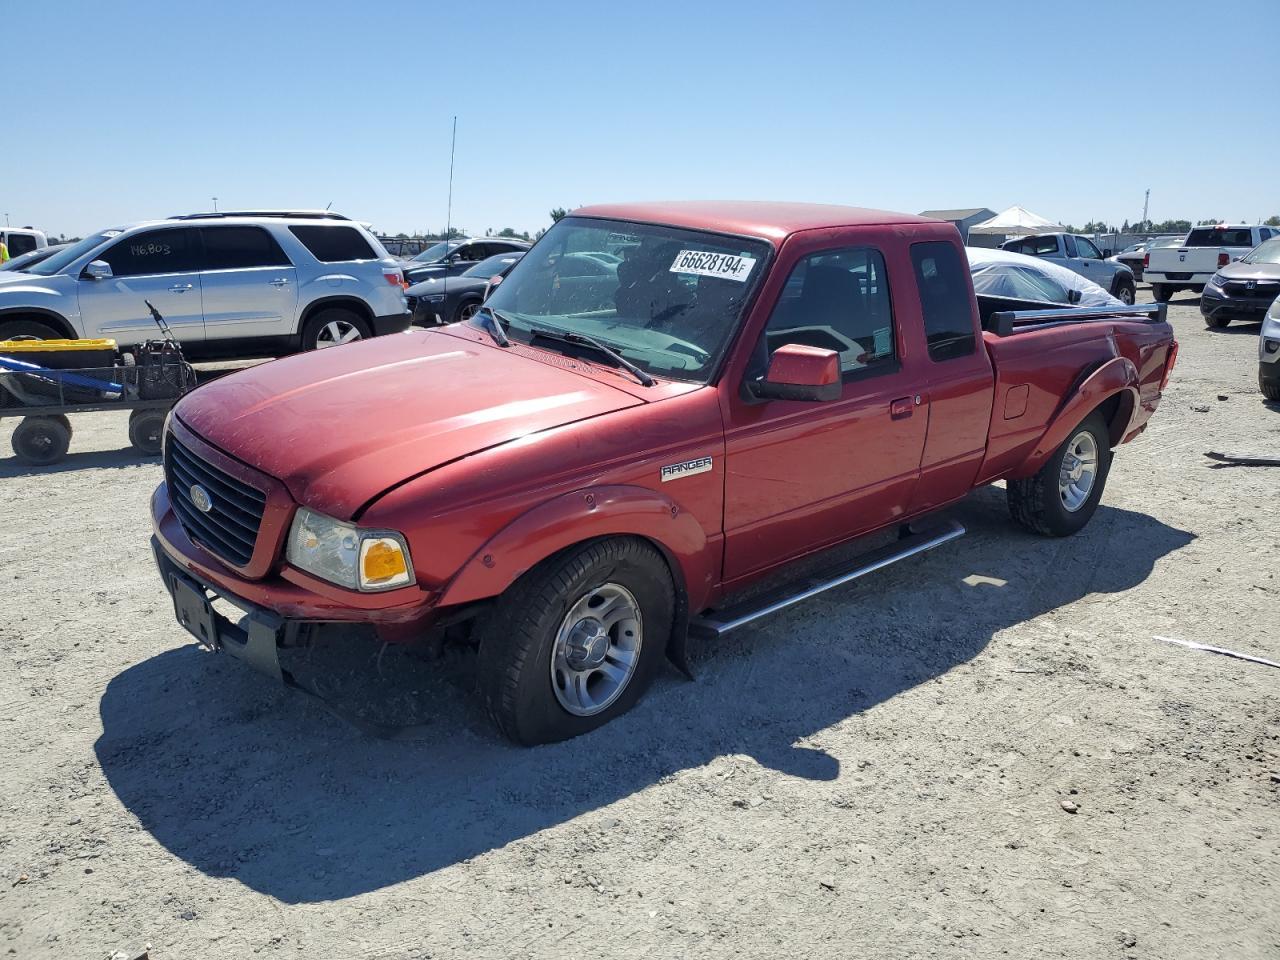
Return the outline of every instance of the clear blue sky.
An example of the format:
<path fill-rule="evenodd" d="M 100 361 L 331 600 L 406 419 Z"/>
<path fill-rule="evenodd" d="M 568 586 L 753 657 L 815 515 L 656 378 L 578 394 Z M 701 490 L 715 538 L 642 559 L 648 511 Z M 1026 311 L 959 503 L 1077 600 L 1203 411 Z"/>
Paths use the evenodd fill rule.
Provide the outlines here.
<path fill-rule="evenodd" d="M 615 200 L 674 198 L 805 199 L 903 210 L 1020 204 L 1053 220 L 1138 219 L 1145 187 L 1152 188 L 1151 217 L 1253 219 L 1280 213 L 1280 117 L 1271 56 L 1280 28 L 1278 0 L 1233 3 L 1228 14 L 1207 3 L 962 2 L 567 2 L 340 3 L 331 1 L 0 2 L 0 49 L 9 96 L 0 103 L 0 207 L 14 222 L 71 234 L 138 219 L 221 206 L 325 206 L 393 232 L 440 228 L 445 221 L 450 119 L 459 116 L 452 222 L 472 230 L 543 227 L 549 208 Z M 24 70 L 40 78 L 28 92 L 16 79 Z"/>

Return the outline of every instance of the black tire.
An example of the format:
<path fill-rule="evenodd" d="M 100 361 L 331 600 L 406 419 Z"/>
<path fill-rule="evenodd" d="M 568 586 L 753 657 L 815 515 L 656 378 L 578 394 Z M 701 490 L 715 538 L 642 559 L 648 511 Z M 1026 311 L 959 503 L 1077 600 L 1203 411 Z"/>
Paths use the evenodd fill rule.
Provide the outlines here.
<path fill-rule="evenodd" d="M 0 322 L 0 340 L 29 339 L 45 340 L 50 339 L 61 339 L 64 335 L 48 323 L 26 319 Z"/>
<path fill-rule="evenodd" d="M 352 342 L 372 336 L 370 325 L 359 315 L 352 310 L 340 307 L 333 307 L 320 310 L 308 320 L 303 328 L 301 348 L 308 351 L 338 345 L 333 339 L 333 334 L 339 331 L 354 330 L 357 335 L 352 339 L 344 342 Z"/>
<path fill-rule="evenodd" d="M 1263 378 L 1260 372 L 1259 377 L 1259 387 L 1262 394 L 1267 400 L 1280 402 L 1280 381 L 1269 381 Z"/>
<path fill-rule="evenodd" d="M 1131 305 L 1135 302 L 1136 296 L 1136 290 L 1134 284 L 1127 280 L 1123 280 L 1116 285 L 1115 296 L 1127 305 Z"/>
<path fill-rule="evenodd" d="M 490 717 L 506 737 L 525 746 L 554 742 L 584 734 L 629 710 L 643 694 L 663 660 L 674 623 L 675 595 L 670 573 L 661 554 L 647 542 L 634 538 L 608 538 L 585 543 L 556 555 L 528 572 L 502 595 L 478 626 L 479 650 L 477 668 L 479 693 Z M 572 607 L 606 584 L 625 587 L 639 606 L 640 639 L 635 668 L 614 700 L 601 711 L 588 716 L 575 715 L 562 705 L 552 681 L 556 637 Z"/>
<path fill-rule="evenodd" d="M 155 456 L 161 454 L 163 429 L 167 411 L 152 409 L 133 410 L 129 420 L 128 433 L 131 444 L 143 456 Z"/>
<path fill-rule="evenodd" d="M 462 301 L 455 311 L 451 322 L 462 322 L 468 319 L 481 304 L 481 300 L 475 299 Z"/>
<path fill-rule="evenodd" d="M 33 466 L 46 466 L 61 460 L 68 451 L 72 434 L 70 423 L 65 416 L 30 416 L 22 419 L 12 434 L 11 444 L 16 457 L 24 463 Z"/>
<path fill-rule="evenodd" d="M 1175 292 L 1174 288 L 1166 284 L 1152 284 L 1152 294 L 1155 301 L 1160 302 L 1169 302 Z"/>
<path fill-rule="evenodd" d="M 1107 423 L 1100 412 L 1095 411 L 1085 418 L 1050 457 L 1038 473 L 1029 478 L 1007 481 L 1007 503 L 1014 520 L 1031 531 L 1046 536 L 1063 537 L 1076 533 L 1086 525 L 1095 511 L 1103 493 L 1111 461 L 1110 438 Z M 1086 431 L 1091 434 L 1097 454 L 1096 473 L 1087 497 L 1075 510 L 1067 509 L 1059 483 L 1066 457 L 1080 434 Z"/>
<path fill-rule="evenodd" d="M 1231 318 L 1220 313 L 1212 316 L 1205 316 L 1205 322 L 1207 327 L 1221 329 L 1226 327 L 1231 323 Z"/>

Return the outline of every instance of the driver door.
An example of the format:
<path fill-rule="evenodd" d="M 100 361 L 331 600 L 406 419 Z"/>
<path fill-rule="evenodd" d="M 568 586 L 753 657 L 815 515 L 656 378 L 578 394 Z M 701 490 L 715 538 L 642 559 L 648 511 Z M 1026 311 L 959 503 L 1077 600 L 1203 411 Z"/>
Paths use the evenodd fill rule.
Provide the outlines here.
<path fill-rule="evenodd" d="M 889 264 L 880 247 L 868 245 L 866 232 L 860 232 L 857 246 L 813 248 L 814 240 L 801 247 L 759 340 L 744 389 L 731 391 L 726 419 L 725 582 L 745 578 L 797 556 L 884 525 L 906 514 L 919 476 L 928 418 L 928 403 L 917 366 L 921 348 L 910 349 L 908 331 L 918 335 L 920 323 L 916 298 L 892 292 L 910 283 L 911 265 Z M 828 402 L 752 398 L 748 381 L 763 374 L 772 351 L 789 342 L 833 349 L 840 353 L 843 383 L 841 398 Z"/>
<path fill-rule="evenodd" d="M 203 312 L 200 279 L 200 239 L 197 229 L 180 227 L 148 230 L 123 237 L 96 257 L 111 266 L 112 276 L 104 279 L 88 279 L 82 274 L 77 285 L 79 307 L 87 336 L 112 338 L 122 346 L 160 337 L 160 333 L 145 304 L 148 299 L 161 313 L 177 339 L 184 344 L 204 340 Z"/>

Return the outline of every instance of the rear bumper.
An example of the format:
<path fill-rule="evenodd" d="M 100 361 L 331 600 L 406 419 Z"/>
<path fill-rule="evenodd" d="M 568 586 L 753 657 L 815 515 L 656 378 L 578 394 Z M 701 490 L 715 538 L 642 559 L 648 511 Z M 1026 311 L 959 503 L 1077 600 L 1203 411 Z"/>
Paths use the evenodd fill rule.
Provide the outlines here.
<path fill-rule="evenodd" d="M 373 334 L 377 336 L 402 332 L 408 329 L 412 321 L 412 314 L 408 312 L 382 316 L 375 316 L 372 320 Z"/>
<path fill-rule="evenodd" d="M 1169 273 L 1152 271 L 1149 269 L 1144 272 L 1143 281 L 1153 284 L 1159 284 L 1176 285 L 1186 287 L 1196 286 L 1201 287 L 1207 284 L 1208 280 L 1213 276 L 1213 272 L 1205 273 L 1173 272 Z"/>
<path fill-rule="evenodd" d="M 1200 300 L 1200 311 L 1207 319 L 1219 316 L 1230 317 L 1234 319 L 1261 320 L 1273 301 L 1273 297 L 1262 298 L 1230 297 L 1214 292 L 1212 287 L 1206 287 Z"/>

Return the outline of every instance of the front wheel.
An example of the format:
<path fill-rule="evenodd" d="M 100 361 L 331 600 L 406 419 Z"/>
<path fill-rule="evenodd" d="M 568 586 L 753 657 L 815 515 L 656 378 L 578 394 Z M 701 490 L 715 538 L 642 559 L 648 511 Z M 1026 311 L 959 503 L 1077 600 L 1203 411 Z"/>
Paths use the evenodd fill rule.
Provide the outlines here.
<path fill-rule="evenodd" d="M 1105 419 L 1096 410 L 1079 425 L 1033 477 L 1007 481 L 1007 501 L 1012 518 L 1026 528 L 1042 535 L 1061 537 L 1076 533 L 1086 525 L 1097 508 L 1108 476 L 1111 457 L 1109 432 Z"/>
<path fill-rule="evenodd" d="M 1132 305 L 1135 301 L 1135 290 L 1133 285 L 1129 283 L 1122 283 L 1116 294 L 1117 298 L 1127 305 Z"/>
<path fill-rule="evenodd" d="M 662 660 L 674 624 L 675 596 L 671 577 L 662 555 L 645 541 L 633 538 L 609 538 L 580 545 L 545 561 L 512 585 L 496 602 L 479 627 L 478 688 L 488 712 L 502 733 L 518 743 L 530 745 L 560 741 L 589 731 L 628 711 L 644 692 Z"/>
<path fill-rule="evenodd" d="M 1212 328 L 1221 329 L 1227 327 L 1231 321 L 1230 317 L 1220 313 L 1218 314 L 1205 317 L 1206 326 Z"/>
<path fill-rule="evenodd" d="M 470 319 L 474 315 L 481 305 L 480 301 L 471 300 L 473 301 L 466 301 L 459 305 L 453 316 L 453 322 L 464 322 Z"/>
<path fill-rule="evenodd" d="M 1174 288 L 1166 284 L 1152 284 L 1152 292 L 1154 300 L 1158 302 L 1169 302 L 1173 296 Z"/>

